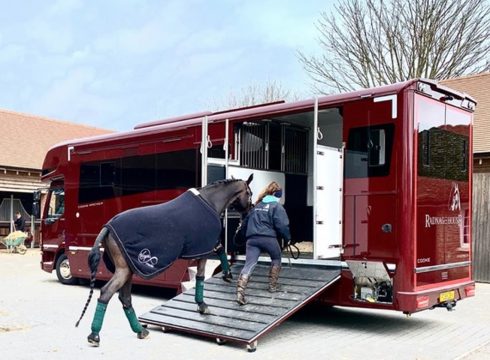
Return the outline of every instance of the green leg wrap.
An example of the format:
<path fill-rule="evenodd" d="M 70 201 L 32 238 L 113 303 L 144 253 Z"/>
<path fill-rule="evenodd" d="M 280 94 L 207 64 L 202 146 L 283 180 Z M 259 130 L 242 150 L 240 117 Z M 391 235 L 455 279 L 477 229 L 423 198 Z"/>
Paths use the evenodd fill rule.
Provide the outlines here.
<path fill-rule="evenodd" d="M 229 270 L 229 265 L 226 253 L 225 253 L 223 248 L 220 248 L 223 250 L 218 253 L 218 254 L 221 264 L 223 274 L 227 273 Z"/>
<path fill-rule="evenodd" d="M 98 301 L 97 304 L 96 310 L 94 316 L 91 326 L 91 331 L 94 333 L 98 334 L 100 331 L 102 327 L 103 321 L 107 307 L 107 305 L 109 304 Z"/>
<path fill-rule="evenodd" d="M 196 276 L 195 296 L 195 301 L 198 305 L 199 304 L 203 303 L 204 289 L 204 276 Z"/>
<path fill-rule="evenodd" d="M 133 331 L 133 332 L 138 333 L 142 332 L 143 328 L 141 324 L 139 322 L 136 315 L 134 310 L 133 307 L 125 308 L 124 306 L 123 309 Z"/>

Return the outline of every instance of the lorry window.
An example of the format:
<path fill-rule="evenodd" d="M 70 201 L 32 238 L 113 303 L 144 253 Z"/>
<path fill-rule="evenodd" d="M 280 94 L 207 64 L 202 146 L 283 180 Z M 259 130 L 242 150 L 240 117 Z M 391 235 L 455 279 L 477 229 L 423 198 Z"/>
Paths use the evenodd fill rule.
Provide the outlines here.
<path fill-rule="evenodd" d="M 350 129 L 348 139 L 346 150 L 345 173 L 346 178 L 356 178 L 380 176 L 385 176 L 389 175 L 391 155 L 393 142 L 394 124 L 385 124 L 381 125 L 355 128 Z"/>
<path fill-rule="evenodd" d="M 198 160 L 198 153 L 194 148 L 189 150 L 156 154 L 156 189 L 174 189 L 178 188 L 185 189 L 197 186 L 198 184 L 197 176 Z"/>
<path fill-rule="evenodd" d="M 431 114 L 436 114 L 439 116 L 423 117 L 418 118 L 418 175 L 421 176 L 442 179 L 464 181 L 468 181 L 468 151 L 469 135 L 468 126 L 464 124 L 463 120 L 457 122 L 458 113 L 448 111 L 445 115 L 444 107 L 437 103 L 433 105 L 427 103 L 423 103 L 425 111 L 431 111 Z M 455 125 L 451 124 L 452 116 L 454 119 Z M 428 109 L 432 106 L 435 109 Z"/>
<path fill-rule="evenodd" d="M 51 195 L 49 200 L 47 216 L 49 218 L 60 218 L 64 213 L 64 190 L 62 189 L 52 189 L 51 191 Z"/>
<path fill-rule="evenodd" d="M 130 195 L 150 191 L 156 189 L 156 158 L 154 154 L 142 156 L 134 156 L 122 158 L 120 163 L 121 165 L 120 169 L 121 175 L 119 182 L 115 182 L 115 184 L 119 184 L 122 190 L 122 195 Z"/>
<path fill-rule="evenodd" d="M 111 160 L 104 160 L 84 163 L 80 165 L 79 203 L 87 203 L 119 196 L 136 194 L 148 191 L 191 187 L 196 186 L 197 166 L 197 154 L 195 149 L 183 151 L 134 156 Z"/>

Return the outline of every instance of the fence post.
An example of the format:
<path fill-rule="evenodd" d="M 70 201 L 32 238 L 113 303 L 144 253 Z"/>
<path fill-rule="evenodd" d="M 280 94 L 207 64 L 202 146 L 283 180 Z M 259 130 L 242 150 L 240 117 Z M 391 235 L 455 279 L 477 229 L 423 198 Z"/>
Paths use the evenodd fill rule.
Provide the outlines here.
<path fill-rule="evenodd" d="M 13 211 L 13 204 L 14 196 L 15 195 L 11 194 L 10 203 L 10 216 L 9 220 L 10 226 L 10 233 L 13 232 L 13 220 L 14 216 Z"/>
<path fill-rule="evenodd" d="M 31 244 L 31 249 L 34 248 L 35 238 L 35 232 L 36 234 L 35 226 L 34 215 L 31 215 L 31 222 L 30 227 L 32 239 Z"/>

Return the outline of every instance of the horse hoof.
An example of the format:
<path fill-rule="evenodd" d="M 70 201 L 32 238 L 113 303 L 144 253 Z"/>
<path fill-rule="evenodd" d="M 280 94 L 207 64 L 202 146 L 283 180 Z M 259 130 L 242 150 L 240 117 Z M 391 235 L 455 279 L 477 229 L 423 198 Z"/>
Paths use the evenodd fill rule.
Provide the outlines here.
<path fill-rule="evenodd" d="M 247 304 L 248 302 L 244 299 L 246 298 L 237 298 L 236 301 L 240 306 L 243 306 Z"/>
<path fill-rule="evenodd" d="M 139 339 L 144 339 L 148 337 L 149 333 L 149 331 L 147 329 L 143 328 L 141 332 L 137 333 L 138 340 Z"/>
<path fill-rule="evenodd" d="M 97 347 L 100 345 L 100 338 L 98 334 L 92 332 L 87 338 L 88 341 L 92 346 Z"/>
<path fill-rule="evenodd" d="M 211 313 L 207 304 L 203 302 L 204 303 L 198 304 L 198 312 L 201 314 L 206 315 L 204 314 L 209 314 Z"/>
<path fill-rule="evenodd" d="M 231 283 L 233 278 L 231 271 L 227 271 L 229 272 L 225 272 L 222 276 L 222 280 L 226 282 Z"/>

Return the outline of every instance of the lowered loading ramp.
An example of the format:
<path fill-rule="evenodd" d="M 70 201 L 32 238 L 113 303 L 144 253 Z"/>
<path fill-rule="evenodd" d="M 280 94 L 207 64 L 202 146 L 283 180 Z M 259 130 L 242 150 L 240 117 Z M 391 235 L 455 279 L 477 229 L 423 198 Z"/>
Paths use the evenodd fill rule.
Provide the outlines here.
<path fill-rule="evenodd" d="M 257 344 L 257 339 L 288 318 L 333 283 L 340 278 L 340 267 L 314 267 L 299 265 L 283 266 L 279 279 L 280 289 L 275 293 L 268 293 L 268 279 L 269 265 L 260 265 L 256 266 L 246 291 L 247 305 L 241 306 L 236 303 L 236 280 L 243 265 L 232 265 L 233 283 L 226 283 L 221 278 L 221 273 L 205 281 L 204 299 L 212 314 L 202 315 L 197 312 L 197 306 L 194 301 L 194 289 L 189 290 L 168 301 L 164 304 L 139 317 L 141 323 L 161 326 L 165 331 L 174 330 L 215 338 L 219 344 L 229 341 L 246 344 L 249 351 L 255 351 Z"/>

